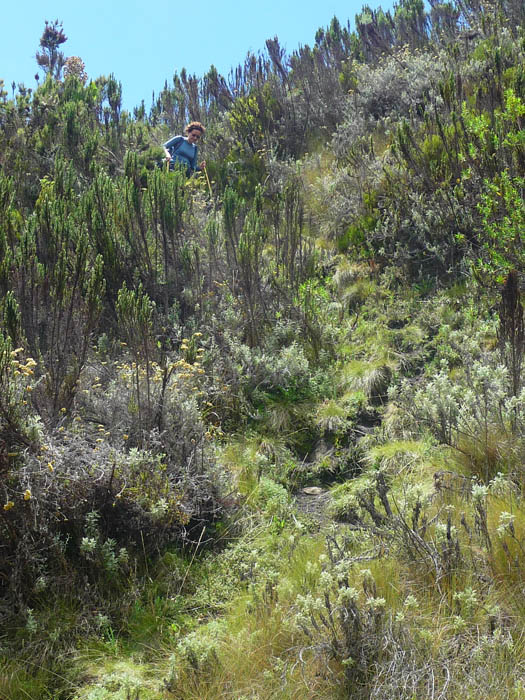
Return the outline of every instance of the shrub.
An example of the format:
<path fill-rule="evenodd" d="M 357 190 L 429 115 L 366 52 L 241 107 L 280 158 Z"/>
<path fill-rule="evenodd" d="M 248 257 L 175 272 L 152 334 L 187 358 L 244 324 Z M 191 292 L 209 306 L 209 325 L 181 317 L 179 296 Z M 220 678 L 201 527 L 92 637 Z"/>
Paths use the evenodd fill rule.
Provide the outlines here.
<path fill-rule="evenodd" d="M 4 545 L 0 566 L 2 577 L 1 611 L 9 618 L 17 608 L 32 607 L 53 596 L 69 594 L 72 589 L 78 589 L 80 606 L 100 606 L 118 615 L 124 611 L 115 597 L 128 586 L 128 575 L 140 575 L 149 560 L 155 558 L 168 543 L 182 545 L 198 531 L 211 524 L 222 508 L 217 501 L 218 490 L 210 477 L 198 471 L 193 475 L 187 470 L 176 468 L 162 453 L 135 449 L 126 452 L 112 447 L 101 437 L 99 442 L 83 436 L 77 428 L 76 432 L 64 430 L 57 437 L 43 441 L 36 454 L 26 453 L 6 474 L 3 513 L 0 523 Z"/>
<path fill-rule="evenodd" d="M 522 448 L 521 422 L 516 423 L 516 417 L 522 415 L 524 395 L 509 398 L 509 379 L 507 370 L 487 357 L 484 362 L 475 360 L 471 366 L 466 366 L 462 376 L 452 379 L 445 362 L 440 370 L 426 385 L 413 391 L 406 382 L 399 396 L 404 407 L 416 421 L 425 425 L 441 442 L 457 449 L 468 458 L 468 465 L 471 471 L 487 482 L 499 471 L 504 469 L 515 474 L 516 479 L 521 479 L 519 463 Z"/>
<path fill-rule="evenodd" d="M 422 113 L 426 105 L 437 100 L 435 85 L 443 70 L 443 58 L 428 52 L 410 52 L 403 48 L 385 57 L 372 69 L 367 65 L 356 65 L 356 75 L 357 87 L 347 99 L 344 118 L 337 131 L 337 138 L 333 141 L 337 156 L 342 157 L 364 136 L 375 128 L 377 124 L 386 126 L 394 124 L 402 118 L 412 118 Z"/>

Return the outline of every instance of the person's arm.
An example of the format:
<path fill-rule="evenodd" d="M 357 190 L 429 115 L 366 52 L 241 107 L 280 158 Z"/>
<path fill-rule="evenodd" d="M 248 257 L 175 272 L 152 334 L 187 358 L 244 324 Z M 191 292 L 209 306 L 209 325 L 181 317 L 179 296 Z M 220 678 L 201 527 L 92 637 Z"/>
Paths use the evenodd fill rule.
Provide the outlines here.
<path fill-rule="evenodd" d="M 163 144 L 166 156 L 166 160 L 171 160 L 172 154 L 177 148 L 183 140 L 183 136 L 174 136 Z"/>

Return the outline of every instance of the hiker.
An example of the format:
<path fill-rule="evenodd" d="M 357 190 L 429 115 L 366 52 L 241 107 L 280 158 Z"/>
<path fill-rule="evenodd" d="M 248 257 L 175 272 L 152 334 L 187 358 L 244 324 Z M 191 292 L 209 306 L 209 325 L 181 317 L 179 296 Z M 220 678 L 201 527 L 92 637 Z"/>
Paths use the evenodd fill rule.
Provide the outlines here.
<path fill-rule="evenodd" d="M 203 135 L 205 131 L 205 127 L 198 121 L 192 121 L 186 126 L 185 130 L 186 136 L 175 136 L 171 138 L 163 144 L 166 156 L 165 160 L 168 164 L 171 171 L 174 167 L 175 163 L 179 163 L 185 166 L 187 177 L 197 171 L 204 170 L 207 162 L 203 161 L 197 166 L 197 160 L 198 150 L 196 144 Z"/>

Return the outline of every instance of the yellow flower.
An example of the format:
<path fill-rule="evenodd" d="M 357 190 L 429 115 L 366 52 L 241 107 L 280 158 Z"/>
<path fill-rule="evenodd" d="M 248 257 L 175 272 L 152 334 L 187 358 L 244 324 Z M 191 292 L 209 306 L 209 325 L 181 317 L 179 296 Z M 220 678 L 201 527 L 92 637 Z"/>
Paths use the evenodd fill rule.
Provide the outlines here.
<path fill-rule="evenodd" d="M 24 500 L 27 501 L 31 499 L 32 495 L 30 489 L 26 489 L 26 490 L 24 493 Z"/>
<path fill-rule="evenodd" d="M 128 434 L 124 434 L 123 437 L 124 440 L 128 440 L 129 439 L 129 435 Z"/>
<path fill-rule="evenodd" d="M 53 472 L 54 470 L 53 464 L 50 462 L 49 461 L 47 465 L 50 472 Z"/>
<path fill-rule="evenodd" d="M 12 501 L 8 501 L 3 507 L 4 510 L 7 511 L 14 507 L 14 502 Z"/>

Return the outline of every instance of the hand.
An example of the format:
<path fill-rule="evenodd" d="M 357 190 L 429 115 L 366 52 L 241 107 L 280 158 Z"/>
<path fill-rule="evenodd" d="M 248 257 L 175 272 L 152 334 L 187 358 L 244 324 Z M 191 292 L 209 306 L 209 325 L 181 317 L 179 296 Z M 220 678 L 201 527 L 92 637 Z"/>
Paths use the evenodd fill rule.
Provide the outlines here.
<path fill-rule="evenodd" d="M 205 170 L 206 166 L 206 161 L 202 161 L 200 164 L 200 168 L 201 170 Z"/>

